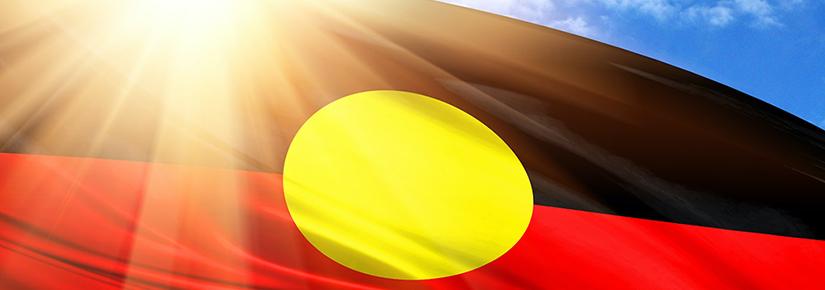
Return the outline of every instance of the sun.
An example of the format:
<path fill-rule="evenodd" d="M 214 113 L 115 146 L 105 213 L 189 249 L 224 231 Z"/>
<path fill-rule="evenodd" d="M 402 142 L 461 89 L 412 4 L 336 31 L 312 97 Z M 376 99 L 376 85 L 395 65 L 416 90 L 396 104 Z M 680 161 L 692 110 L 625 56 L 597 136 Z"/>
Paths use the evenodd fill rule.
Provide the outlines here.
<path fill-rule="evenodd" d="M 386 278 L 420 280 L 456 275 L 481 267 L 506 253 L 524 234 L 532 215 L 533 201 L 531 185 L 522 164 L 505 142 L 481 122 L 457 108 L 427 96 L 402 91 L 371 91 L 356 94 L 337 100 L 318 111 L 301 127 L 289 148 L 284 169 L 284 190 L 289 211 L 298 227 L 311 244 L 330 258 L 357 271 Z"/>

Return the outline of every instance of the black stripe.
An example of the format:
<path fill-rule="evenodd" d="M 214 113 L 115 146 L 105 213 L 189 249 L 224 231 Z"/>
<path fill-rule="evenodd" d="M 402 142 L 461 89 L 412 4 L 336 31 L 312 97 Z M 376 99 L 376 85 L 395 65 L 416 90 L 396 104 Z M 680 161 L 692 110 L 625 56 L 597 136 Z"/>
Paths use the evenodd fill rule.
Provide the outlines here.
<path fill-rule="evenodd" d="M 402 67 L 424 74 L 439 75 L 435 80 L 446 92 L 424 86 L 400 88 L 428 92 L 471 113 L 500 134 L 514 150 L 528 169 L 537 204 L 705 226 L 825 240 L 825 141 L 822 130 L 792 115 L 729 87 L 672 66 L 603 44 L 529 24 L 451 7 L 431 17 L 433 21 L 413 27 L 386 24 L 380 17 L 355 17 L 391 42 L 403 48 L 403 52 L 388 50 L 371 41 L 341 33 L 361 59 L 369 59 L 370 68 L 401 59 L 400 55 L 411 54 L 415 59 L 386 70 L 387 74 Z M 410 4 L 398 21 L 402 23 L 417 12 L 430 11 Z"/>

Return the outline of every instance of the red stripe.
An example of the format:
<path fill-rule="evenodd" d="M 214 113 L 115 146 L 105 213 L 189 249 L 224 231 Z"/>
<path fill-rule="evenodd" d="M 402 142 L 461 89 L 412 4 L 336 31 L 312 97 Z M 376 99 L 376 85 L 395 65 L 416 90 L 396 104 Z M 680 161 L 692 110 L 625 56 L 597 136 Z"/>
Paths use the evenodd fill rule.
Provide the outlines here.
<path fill-rule="evenodd" d="M 285 209 L 278 174 L 120 161 L 26 155 L 0 154 L 0 288 L 78 289 L 119 288 L 125 284 L 148 287 L 225 288 L 259 287 L 278 288 L 349 288 L 368 287 L 402 289 L 429 288 L 462 288 L 485 289 L 522 288 L 591 289 L 643 288 L 766 289 L 825 289 L 825 242 L 684 225 L 540 206 L 536 206 L 531 225 L 522 240 L 506 255 L 481 269 L 457 276 L 427 281 L 400 281 L 383 279 L 357 273 L 330 261 L 309 245 L 295 228 Z"/>

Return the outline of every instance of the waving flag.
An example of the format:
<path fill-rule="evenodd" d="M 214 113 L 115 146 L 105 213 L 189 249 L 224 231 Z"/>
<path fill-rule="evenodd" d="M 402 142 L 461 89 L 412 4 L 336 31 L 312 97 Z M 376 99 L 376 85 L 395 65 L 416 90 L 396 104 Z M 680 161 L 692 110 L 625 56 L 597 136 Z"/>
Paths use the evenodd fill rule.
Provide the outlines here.
<path fill-rule="evenodd" d="M 556 289 L 822 289 L 825 281 L 825 134 L 819 128 L 733 89 L 666 64 L 590 40 L 514 20 L 430 1 L 220 1 L 133 1 L 57 0 L 37 2 L 5 1 L 0 8 L 0 289 Z"/>

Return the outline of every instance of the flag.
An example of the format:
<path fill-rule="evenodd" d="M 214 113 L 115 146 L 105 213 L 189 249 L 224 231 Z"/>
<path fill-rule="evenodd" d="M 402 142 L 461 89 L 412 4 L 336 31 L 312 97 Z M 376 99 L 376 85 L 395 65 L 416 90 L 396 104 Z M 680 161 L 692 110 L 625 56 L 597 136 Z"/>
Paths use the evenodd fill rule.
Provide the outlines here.
<path fill-rule="evenodd" d="M 821 129 L 732 88 L 644 56 L 537 25 L 432 1 L 158 1 L 57 0 L 34 4 L 14 0 L 0 4 L 0 286 L 5 289 L 585 289 L 692 288 L 717 289 L 822 289 L 825 268 L 825 137 Z"/>

